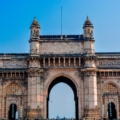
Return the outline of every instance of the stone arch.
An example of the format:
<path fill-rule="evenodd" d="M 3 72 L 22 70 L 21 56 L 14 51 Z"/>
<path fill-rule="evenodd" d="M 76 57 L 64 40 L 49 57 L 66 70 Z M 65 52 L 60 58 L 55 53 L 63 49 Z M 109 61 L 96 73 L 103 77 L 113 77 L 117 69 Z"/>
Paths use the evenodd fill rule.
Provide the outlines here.
<path fill-rule="evenodd" d="M 70 76 L 66 74 L 61 73 L 63 74 L 59 74 L 51 78 L 48 83 L 46 87 L 46 91 L 47 89 L 46 94 L 48 97 L 48 89 L 50 85 L 52 82 L 53 81 L 57 78 L 60 77 L 65 77 L 69 79 L 73 82 L 76 87 L 77 90 L 77 97 L 79 92 L 78 91 L 79 91 L 78 86 L 75 80 Z"/>
<path fill-rule="evenodd" d="M 119 94 L 119 89 L 117 85 L 113 82 L 107 82 L 103 87 L 102 89 L 103 95 L 115 94 Z"/>
<path fill-rule="evenodd" d="M 22 95 L 22 91 L 21 86 L 20 86 L 16 83 L 12 82 L 14 83 L 10 83 L 6 88 L 6 95 Z"/>
<path fill-rule="evenodd" d="M 48 108 L 49 104 L 48 106 L 49 96 L 50 92 L 53 87 L 57 84 L 61 82 L 65 83 L 70 86 L 73 91 L 74 95 L 75 105 L 75 118 L 78 119 L 79 118 L 78 113 L 79 115 L 78 109 L 79 111 L 78 104 L 78 95 L 77 97 L 78 93 L 77 85 L 76 85 L 74 80 L 67 76 L 66 78 L 66 75 L 61 74 L 60 76 L 60 74 L 51 79 L 47 87 L 47 119 L 49 115 L 48 114 Z"/>

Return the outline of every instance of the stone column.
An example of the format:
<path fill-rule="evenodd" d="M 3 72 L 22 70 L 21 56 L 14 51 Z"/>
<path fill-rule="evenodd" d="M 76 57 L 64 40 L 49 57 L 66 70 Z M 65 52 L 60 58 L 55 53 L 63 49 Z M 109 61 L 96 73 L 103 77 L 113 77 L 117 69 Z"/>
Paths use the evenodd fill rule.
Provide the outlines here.
<path fill-rule="evenodd" d="M 90 56 L 92 57 L 86 57 L 89 55 L 86 55 L 84 61 L 85 59 L 84 69 L 81 70 L 84 72 L 84 90 L 85 100 L 84 98 L 85 102 L 85 110 L 84 112 L 86 113 L 84 113 L 88 120 L 89 119 L 94 118 L 98 119 L 100 116 L 99 110 L 98 110 L 97 95 L 97 81 L 96 70 L 95 59 L 95 55 Z"/>
<path fill-rule="evenodd" d="M 43 102 L 43 96 L 41 96 L 42 89 L 41 88 L 41 75 L 42 71 L 39 67 L 40 65 L 38 64 L 40 64 L 39 60 L 36 60 L 32 62 L 28 62 L 31 63 L 30 66 L 29 70 L 28 71 L 28 107 L 27 118 L 30 119 L 28 118 L 32 119 L 36 118 L 37 119 L 42 118 L 42 109 L 41 102 Z"/>
<path fill-rule="evenodd" d="M 99 114 L 97 100 L 97 83 L 96 72 L 94 71 L 88 71 L 86 72 L 85 73 L 84 79 L 85 85 L 84 83 L 85 87 L 84 85 L 85 89 L 84 87 L 85 91 L 85 115 L 88 119 L 91 118 L 99 118 Z"/>
<path fill-rule="evenodd" d="M 28 107 L 29 105 L 28 116 L 26 117 L 31 118 L 42 118 L 42 117 L 43 112 L 42 114 L 43 109 L 42 111 L 43 107 L 42 108 L 43 104 L 43 97 L 42 92 L 43 94 L 43 88 L 41 84 L 41 76 L 40 78 L 39 73 L 35 73 L 36 76 L 29 76 L 28 79 Z"/>

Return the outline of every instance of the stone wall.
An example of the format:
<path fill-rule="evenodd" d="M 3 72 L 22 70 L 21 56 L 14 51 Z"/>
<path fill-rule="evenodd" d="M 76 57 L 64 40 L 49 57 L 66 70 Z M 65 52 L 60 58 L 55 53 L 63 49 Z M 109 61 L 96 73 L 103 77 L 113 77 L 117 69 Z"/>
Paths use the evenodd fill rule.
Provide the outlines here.
<path fill-rule="evenodd" d="M 74 42 L 64 42 L 66 41 L 60 42 L 55 42 L 57 41 L 53 42 L 54 41 L 50 42 L 44 42 L 40 43 L 40 54 L 79 54 L 83 53 L 83 46 L 82 42 L 76 42 L 78 41 Z"/>

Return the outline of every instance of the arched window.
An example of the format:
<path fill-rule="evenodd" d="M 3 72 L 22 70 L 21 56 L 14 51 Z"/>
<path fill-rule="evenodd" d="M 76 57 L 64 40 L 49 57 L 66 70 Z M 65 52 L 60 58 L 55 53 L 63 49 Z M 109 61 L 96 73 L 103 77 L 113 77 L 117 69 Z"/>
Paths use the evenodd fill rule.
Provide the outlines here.
<path fill-rule="evenodd" d="M 6 94 L 9 95 L 21 95 L 22 93 L 20 86 L 16 85 L 18 84 L 13 83 L 11 84 L 7 87 L 7 89 Z"/>
<path fill-rule="evenodd" d="M 91 34 L 93 34 L 93 31 L 91 29 Z"/>
<path fill-rule="evenodd" d="M 90 33 L 90 29 L 88 29 L 88 33 Z"/>
<path fill-rule="evenodd" d="M 39 35 L 39 30 L 37 30 L 37 35 Z"/>
<path fill-rule="evenodd" d="M 118 90 L 116 86 L 111 83 L 110 83 L 106 85 L 105 85 L 103 89 L 103 94 L 105 95 L 118 94 Z"/>
<path fill-rule="evenodd" d="M 34 29 L 34 34 L 36 34 L 36 31 Z"/>

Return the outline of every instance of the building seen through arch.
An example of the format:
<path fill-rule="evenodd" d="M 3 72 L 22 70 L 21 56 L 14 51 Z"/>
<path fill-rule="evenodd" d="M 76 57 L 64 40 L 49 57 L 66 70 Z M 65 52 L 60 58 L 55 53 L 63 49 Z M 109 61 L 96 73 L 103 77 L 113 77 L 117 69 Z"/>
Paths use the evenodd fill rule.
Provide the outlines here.
<path fill-rule="evenodd" d="M 88 119 L 92 119 L 94 118 L 98 119 L 103 118 L 116 119 L 120 119 L 120 63 L 120 52 L 98 52 L 100 53 L 94 51 L 94 42 L 95 42 L 93 29 L 94 27 L 88 16 L 83 25 L 83 34 L 73 35 L 41 35 L 40 32 L 41 27 L 36 18 L 33 21 L 30 27 L 30 34 L 29 45 L 30 43 L 29 53 L 7 53 L 9 54 L 0 53 L 0 119 L 5 120 L 26 119 L 36 120 L 41 118 L 45 119 L 49 117 L 48 110 L 49 105 L 48 104 L 50 92 L 53 87 L 54 86 L 59 83 L 62 82 L 70 86 L 73 91 L 74 95 L 75 105 L 75 119 L 79 119 L 84 117 Z M 97 43 L 97 37 L 96 40 Z"/>

